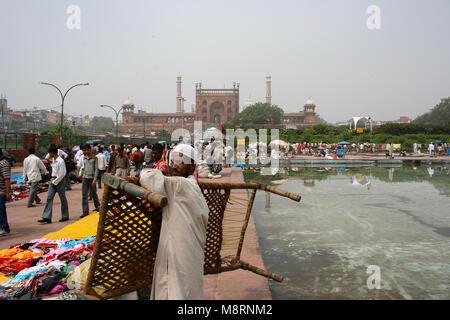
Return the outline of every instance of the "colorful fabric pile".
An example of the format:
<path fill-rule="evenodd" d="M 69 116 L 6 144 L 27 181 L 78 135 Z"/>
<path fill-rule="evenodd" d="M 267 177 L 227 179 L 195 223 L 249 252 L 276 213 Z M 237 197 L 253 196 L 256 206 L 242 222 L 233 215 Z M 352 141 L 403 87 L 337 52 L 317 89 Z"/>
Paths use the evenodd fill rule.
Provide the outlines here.
<path fill-rule="evenodd" d="M 95 236 L 78 239 L 63 238 L 55 240 L 45 238 L 32 240 L 26 243 L 22 243 L 12 246 L 8 249 L 0 250 L 0 299 L 12 300 L 23 299 L 28 296 L 26 299 L 51 295 L 67 290 L 67 284 L 64 280 L 76 266 L 78 266 L 88 259 L 92 255 L 95 242 Z"/>
<path fill-rule="evenodd" d="M 16 175 L 11 177 L 11 194 L 12 196 L 10 202 L 15 201 L 21 200 L 25 198 L 29 197 L 30 189 L 30 185 L 24 182 L 22 176 L 18 176 Z M 48 190 L 48 184 L 44 183 L 40 183 L 38 187 L 38 194 L 43 192 L 47 192 Z"/>

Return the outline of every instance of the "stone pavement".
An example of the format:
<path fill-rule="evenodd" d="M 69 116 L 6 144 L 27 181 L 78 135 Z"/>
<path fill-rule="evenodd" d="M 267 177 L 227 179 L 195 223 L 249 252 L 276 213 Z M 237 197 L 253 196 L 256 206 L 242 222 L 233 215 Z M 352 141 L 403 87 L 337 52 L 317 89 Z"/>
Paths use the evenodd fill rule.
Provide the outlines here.
<path fill-rule="evenodd" d="M 272 296 L 269 287 L 267 278 L 257 275 L 250 271 L 241 270 L 241 269 L 223 273 L 205 276 L 205 299 L 212 300 L 271 300 Z M 242 259 L 250 264 L 264 269 L 263 260 L 260 251 L 257 233 L 253 218 L 251 215 L 245 235 L 241 257 Z M 222 178 L 212 180 L 210 179 L 199 179 L 205 181 L 224 182 L 239 183 L 244 182 L 242 171 L 239 167 L 233 167 L 231 168 L 224 168 L 221 173 Z M 247 191 L 237 190 L 231 192 L 245 193 Z"/>
<path fill-rule="evenodd" d="M 40 224 L 36 221 L 41 218 L 45 205 L 47 192 L 39 194 L 42 203 L 33 208 L 27 208 L 27 199 L 6 204 L 8 220 L 11 231 L 11 235 L 0 238 L 0 249 L 5 249 L 12 245 L 41 237 L 48 233 L 57 231 L 72 223 L 76 222 L 82 213 L 81 202 L 81 184 L 74 184 L 71 191 L 66 191 L 69 208 L 69 221 L 63 222 L 58 222 L 61 217 L 60 201 L 58 195 L 55 196 L 53 204 L 53 215 L 51 224 Z M 272 298 L 267 278 L 255 274 L 249 271 L 237 270 L 213 275 L 206 275 L 204 278 L 205 300 L 211 300 L 221 299 L 226 300 L 268 300 Z M 255 266 L 265 268 L 260 252 L 257 233 L 253 219 L 251 216 L 246 233 L 241 257 L 245 261 Z M 241 169 L 237 167 L 225 168 L 222 172 L 222 178 L 212 180 L 216 182 L 243 182 L 243 177 Z M 91 212 L 94 208 L 93 201 L 89 201 L 89 208 Z M 98 194 L 101 203 L 103 189 L 99 189 Z M 12 171 L 21 172 L 22 168 L 16 166 Z"/>

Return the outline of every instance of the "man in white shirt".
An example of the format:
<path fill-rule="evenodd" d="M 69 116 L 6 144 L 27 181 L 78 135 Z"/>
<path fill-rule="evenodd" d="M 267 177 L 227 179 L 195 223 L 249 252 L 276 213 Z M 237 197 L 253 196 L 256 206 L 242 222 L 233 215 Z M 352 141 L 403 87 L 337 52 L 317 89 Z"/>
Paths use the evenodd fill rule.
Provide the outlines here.
<path fill-rule="evenodd" d="M 101 180 L 103 175 L 106 171 L 108 166 L 106 158 L 103 152 L 103 148 L 101 147 L 100 146 L 98 154 L 96 155 L 98 163 L 98 189 L 101 189 Z"/>
<path fill-rule="evenodd" d="M 433 143 L 431 141 L 428 148 L 430 155 L 430 156 L 434 156 L 435 152 L 435 147 Z"/>
<path fill-rule="evenodd" d="M 63 222 L 69 220 L 69 216 L 68 205 L 67 200 L 65 194 L 65 184 L 64 180 L 66 173 L 66 169 L 64 160 L 58 155 L 58 151 L 55 146 L 51 146 L 48 151 L 50 156 L 53 160 L 52 167 L 52 177 L 50 181 L 47 197 L 47 202 L 41 220 L 38 220 L 39 223 L 51 223 L 53 200 L 57 192 L 59 196 L 61 203 L 61 211 L 62 219 L 58 222 Z"/>
<path fill-rule="evenodd" d="M 64 159 L 68 156 L 67 153 L 63 150 L 63 146 L 61 145 L 59 145 L 57 149 L 57 152 L 58 156 L 59 156 Z M 48 153 L 45 158 L 45 159 L 49 160 L 47 159 L 52 159 L 53 162 L 54 160 L 49 153 Z M 55 146 L 56 145 L 52 144 L 51 147 Z"/>
<path fill-rule="evenodd" d="M 37 192 L 39 183 L 42 179 L 42 175 L 48 174 L 47 170 L 41 159 L 38 158 L 35 154 L 35 148 L 32 147 L 28 150 L 30 155 L 24 159 L 23 164 L 23 178 L 25 182 L 29 181 L 31 185 L 30 190 L 30 195 L 28 199 L 27 207 L 35 207 L 32 202 L 36 201 L 36 204 L 40 204 L 41 200 L 38 196 Z"/>

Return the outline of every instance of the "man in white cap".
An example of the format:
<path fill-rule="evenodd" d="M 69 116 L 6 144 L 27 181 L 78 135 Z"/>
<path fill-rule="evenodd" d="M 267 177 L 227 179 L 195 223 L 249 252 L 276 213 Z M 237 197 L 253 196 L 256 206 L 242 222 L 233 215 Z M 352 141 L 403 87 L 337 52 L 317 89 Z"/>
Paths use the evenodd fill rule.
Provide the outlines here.
<path fill-rule="evenodd" d="M 209 210 L 201 191 L 193 175 L 198 156 L 196 150 L 188 144 L 178 144 L 171 153 L 172 176 L 164 176 L 160 170 L 154 169 L 144 169 L 140 175 L 140 185 L 147 189 L 167 197 L 169 203 L 163 209 L 163 216 L 160 237 L 154 269 L 151 293 L 151 300 L 192 300 L 204 298 L 203 276 L 204 254 L 204 246 L 206 242 L 206 232 Z"/>

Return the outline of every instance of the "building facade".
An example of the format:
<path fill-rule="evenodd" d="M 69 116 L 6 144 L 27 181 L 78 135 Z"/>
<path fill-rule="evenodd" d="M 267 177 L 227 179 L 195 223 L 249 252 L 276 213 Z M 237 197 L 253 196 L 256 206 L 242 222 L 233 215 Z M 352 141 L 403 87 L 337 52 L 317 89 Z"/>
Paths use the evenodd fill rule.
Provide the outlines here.
<path fill-rule="evenodd" d="M 283 117 L 283 123 L 286 128 L 290 128 L 297 129 L 309 127 L 314 126 L 316 122 L 316 115 L 315 110 L 316 106 L 314 102 L 310 99 L 308 99 L 305 104 L 302 111 L 295 113 L 285 113 Z"/>
<path fill-rule="evenodd" d="M 170 132 L 176 129 L 186 129 L 193 133 L 195 121 L 201 121 L 203 130 L 212 127 L 220 128 L 221 124 L 230 121 L 240 112 L 239 107 L 239 83 L 234 82 L 232 88 L 217 89 L 203 88 L 201 82 L 195 83 L 195 102 L 190 112 L 185 112 L 184 107 L 184 99 L 182 95 L 182 76 L 177 76 L 176 112 L 172 113 L 149 113 L 142 110 L 134 110 L 136 109 L 132 101 L 128 100 L 123 103 L 121 132 L 127 134 L 150 135 L 160 130 L 166 130 Z M 300 128 L 313 126 L 315 123 L 315 104 L 309 99 L 301 112 L 295 113 L 285 113 L 282 126 L 289 128 Z M 271 104 L 272 100 L 271 89 L 271 76 L 266 76 L 266 103 Z M 255 102 L 249 98 L 244 105 L 244 108 Z"/>
<path fill-rule="evenodd" d="M 125 101 L 123 105 L 121 132 L 126 133 L 147 134 L 161 130 L 166 130 L 170 132 L 176 129 L 186 129 L 193 133 L 194 125 L 194 121 L 202 121 L 203 130 L 213 126 L 218 128 L 223 123 L 231 120 L 239 111 L 239 83 L 233 83 L 233 88 L 227 89 L 208 89 L 202 88 L 202 83 L 196 83 L 196 101 L 191 112 L 185 112 L 183 104 L 185 100 L 181 94 L 181 76 L 177 76 L 177 101 L 175 113 L 150 113 L 140 110 L 135 113 L 135 105 L 129 100 Z"/>

